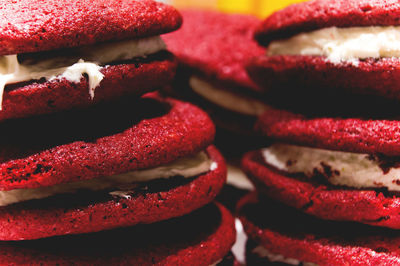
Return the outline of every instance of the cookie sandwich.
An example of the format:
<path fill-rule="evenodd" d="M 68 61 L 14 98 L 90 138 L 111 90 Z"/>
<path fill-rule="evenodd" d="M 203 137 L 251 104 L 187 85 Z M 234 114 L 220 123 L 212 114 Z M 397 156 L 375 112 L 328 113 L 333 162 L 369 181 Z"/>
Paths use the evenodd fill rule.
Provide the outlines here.
<path fill-rule="evenodd" d="M 162 98 L 157 95 L 147 95 L 138 100 L 124 99 L 117 102 L 98 105 L 87 109 L 6 122 L 0 124 L 3 136 L 0 171 L 0 240 L 35 239 L 59 235 L 87 233 L 144 223 L 151 223 L 187 214 L 212 201 L 226 181 L 226 166 L 223 158 L 216 148 L 212 146 L 215 129 L 208 115 L 193 105 L 176 100 Z M 26 132 L 25 128 L 36 128 Z"/>
<path fill-rule="evenodd" d="M 139 96 L 149 91 L 159 88 L 170 81 L 174 76 L 176 64 L 172 55 L 166 51 L 166 47 L 159 35 L 177 29 L 181 23 L 181 17 L 177 11 L 169 6 L 151 1 L 88 1 L 84 0 L 64 1 L 27 1 L 21 0 L 0 4 L 0 87 L 0 121 L 84 107 L 129 95 Z"/>
<path fill-rule="evenodd" d="M 181 29 L 171 34 L 167 34 L 163 37 L 169 48 L 178 58 L 180 65 L 174 87 L 174 94 L 195 102 L 208 111 L 220 129 L 217 133 L 217 141 L 227 142 L 225 146 L 231 145 L 234 141 L 233 136 L 238 134 L 237 138 L 254 134 L 252 129 L 257 115 L 268 109 L 261 99 L 261 90 L 248 76 L 245 69 L 245 61 L 250 58 L 263 55 L 265 52 L 263 48 L 259 47 L 252 37 L 255 27 L 261 22 L 257 18 L 246 15 L 234 15 L 208 11 L 182 10 L 183 22 Z"/>
<path fill-rule="evenodd" d="M 398 231 L 386 228 L 374 227 L 357 223 L 320 220 L 274 201 L 260 194 L 254 193 L 246 196 L 239 202 L 239 216 L 250 240 L 247 244 L 246 253 L 246 260 L 248 265 L 395 265 L 400 263 L 400 257 L 398 246 L 400 240 Z"/>
<path fill-rule="evenodd" d="M 327 1 L 316 0 L 292 5 L 275 13 L 266 19 L 256 29 L 255 36 L 258 41 L 267 48 L 266 55 L 254 59 L 248 66 L 249 73 L 256 82 L 268 90 L 302 91 L 320 92 L 335 93 L 349 92 L 398 100 L 400 96 L 400 89 L 398 80 L 399 50 L 400 33 L 397 15 L 400 11 L 400 4 L 396 1 L 367 0 L 359 1 Z"/>

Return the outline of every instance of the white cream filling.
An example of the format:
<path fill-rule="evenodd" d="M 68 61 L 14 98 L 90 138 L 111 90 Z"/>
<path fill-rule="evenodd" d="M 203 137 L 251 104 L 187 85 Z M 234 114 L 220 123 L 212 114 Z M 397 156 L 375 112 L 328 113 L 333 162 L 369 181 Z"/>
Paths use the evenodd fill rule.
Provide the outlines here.
<path fill-rule="evenodd" d="M 211 102 L 219 106 L 232 111 L 247 115 L 257 116 L 271 108 L 261 101 L 242 95 L 217 88 L 208 82 L 196 76 L 192 76 L 189 81 L 189 83 L 194 92 Z"/>
<path fill-rule="evenodd" d="M 380 166 L 379 162 L 368 154 L 362 154 L 338 151 L 334 151 L 276 143 L 269 147 L 262 150 L 263 157 L 268 164 L 280 170 L 290 173 L 302 173 L 309 177 L 313 177 L 316 171 L 323 174 L 331 184 L 357 188 L 386 188 L 390 191 L 400 191 L 400 168 L 393 167 L 383 170 Z"/>
<path fill-rule="evenodd" d="M 330 61 L 337 64 L 343 61 L 347 61 L 357 65 L 360 59 L 373 58 L 377 59 L 382 58 L 400 57 L 400 26 L 374 26 L 370 27 L 355 27 L 343 28 L 331 27 L 305 33 L 301 33 L 285 40 L 272 41 L 267 50 L 267 55 L 301 55 L 324 56 Z"/>
<path fill-rule="evenodd" d="M 234 255 L 234 256 L 238 262 L 240 262 L 241 265 L 245 265 L 246 260 L 245 259 L 247 236 L 245 232 L 244 231 L 243 226 L 241 222 L 238 218 L 235 218 L 236 239 L 236 241 L 231 250 Z"/>
<path fill-rule="evenodd" d="M 255 189 L 253 185 L 249 180 L 246 175 L 240 168 L 236 166 L 231 164 L 227 164 L 227 171 L 228 169 L 227 178 L 227 184 L 228 184 L 240 189 L 247 190 L 251 191 Z"/>
<path fill-rule="evenodd" d="M 262 246 L 256 246 L 252 251 L 252 253 L 256 254 L 260 257 L 262 258 L 266 258 L 271 262 L 279 262 L 291 265 L 296 265 L 313 266 L 317 266 L 317 264 L 309 262 L 302 262 L 299 260 L 291 258 L 288 258 L 282 255 L 276 254 L 273 253 L 266 249 Z"/>
<path fill-rule="evenodd" d="M 57 51 L 51 51 L 47 53 L 43 53 L 43 58 L 39 60 L 30 59 L 20 60 L 17 55 L 10 55 L 0 56 L 0 108 L 5 85 L 32 80 L 37 80 L 43 78 L 47 80 L 59 79 L 64 78 L 71 82 L 79 83 L 84 74 L 88 74 L 89 86 L 89 93 L 91 98 L 94 98 L 94 94 L 95 88 L 99 85 L 103 78 L 103 74 L 100 72 L 104 65 L 112 62 L 132 59 L 138 57 L 144 57 L 153 54 L 166 48 L 165 44 L 159 36 L 147 38 L 123 41 L 112 43 L 106 43 L 76 48 L 72 48 L 68 50 L 59 51 L 59 55 Z"/>
<path fill-rule="evenodd" d="M 80 190 L 98 191 L 108 189 L 117 189 L 109 194 L 129 199 L 129 193 L 132 188 L 133 183 L 142 182 L 146 182 L 158 179 L 165 179 L 176 176 L 181 176 L 185 178 L 194 177 L 212 170 L 217 165 L 209 157 L 206 152 L 201 152 L 191 157 L 181 158 L 169 164 L 150 169 L 134 171 L 122 174 L 98 178 L 70 183 L 60 184 L 48 187 L 43 187 L 31 189 L 18 189 L 7 191 L 0 191 L 0 206 L 4 206 L 28 200 L 45 198 L 59 194 L 74 193 Z"/>

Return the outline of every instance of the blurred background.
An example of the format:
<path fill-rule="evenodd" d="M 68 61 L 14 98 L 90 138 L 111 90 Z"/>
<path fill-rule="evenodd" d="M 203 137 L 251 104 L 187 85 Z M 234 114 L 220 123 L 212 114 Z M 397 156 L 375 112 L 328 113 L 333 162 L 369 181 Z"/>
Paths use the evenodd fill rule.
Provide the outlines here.
<path fill-rule="evenodd" d="M 290 4 L 305 1 L 303 0 L 166 0 L 162 1 L 173 5 L 178 8 L 198 8 L 219 10 L 224 12 L 235 13 L 239 13 L 252 14 L 263 18 L 275 11 L 283 8 Z"/>

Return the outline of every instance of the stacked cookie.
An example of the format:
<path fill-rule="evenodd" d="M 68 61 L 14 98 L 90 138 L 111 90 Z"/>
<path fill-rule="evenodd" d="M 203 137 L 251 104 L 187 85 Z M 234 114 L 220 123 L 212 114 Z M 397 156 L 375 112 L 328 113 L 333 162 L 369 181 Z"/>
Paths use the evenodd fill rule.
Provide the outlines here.
<path fill-rule="evenodd" d="M 260 99 L 262 90 L 248 77 L 245 67 L 246 59 L 263 55 L 266 51 L 253 40 L 253 33 L 260 20 L 254 17 L 245 15 L 227 14 L 211 11 L 182 10 L 183 20 L 183 27 L 176 32 L 163 36 L 169 48 L 178 58 L 180 65 L 173 92 L 179 96 L 192 101 L 203 107 L 211 115 L 217 126 L 217 144 L 230 155 L 239 155 L 244 151 L 248 150 L 255 141 L 248 136 L 254 136 L 253 128 L 257 116 L 262 113 L 268 108 Z"/>
<path fill-rule="evenodd" d="M 181 16 L 174 8 L 152 1 L 100 1 L 21 1 L 0 4 L 1 63 L 0 88 L 2 96 L 1 124 L 0 205 L 0 260 L 2 264 L 57 265 L 183 264 L 209 265 L 221 261 L 229 251 L 235 239 L 235 233 L 232 216 L 220 205 L 210 204 L 226 182 L 226 167 L 223 157 L 212 144 L 215 131 L 214 125 L 206 113 L 191 104 L 158 95 L 155 91 L 171 82 L 176 68 L 175 58 L 169 53 L 159 35 L 177 29 L 181 23 Z"/>
<path fill-rule="evenodd" d="M 253 129 L 258 115 L 269 109 L 262 99 L 262 89 L 249 78 L 245 68 L 245 64 L 249 58 L 257 57 L 265 54 L 265 49 L 259 46 L 253 38 L 254 29 L 261 21 L 255 17 L 246 15 L 228 14 L 212 11 L 182 10 L 183 20 L 183 27 L 175 32 L 162 36 L 169 48 L 177 57 L 179 61 L 178 72 L 173 87 L 168 90 L 169 93 L 193 102 L 205 109 L 210 115 L 217 127 L 216 138 L 216 144 L 222 151 L 228 162 L 228 185 L 218 199 L 234 209 L 237 199 L 246 193 L 252 187 L 239 167 L 239 161 L 244 152 L 263 146 L 263 138 L 258 138 Z"/>
<path fill-rule="evenodd" d="M 270 16 L 256 29 L 256 39 L 268 47 L 267 55 L 253 60 L 248 67 L 250 75 L 273 95 L 275 108 L 259 118 L 255 127 L 267 137 L 276 140 L 273 144 L 263 149 L 245 154 L 241 165 L 259 189 L 259 193 L 246 196 L 239 204 L 240 215 L 246 231 L 252 240 L 248 245 L 248 261 L 255 263 L 272 261 L 295 265 L 307 263 L 322 265 L 400 265 L 399 238 L 400 221 L 398 192 L 400 187 L 398 176 L 400 148 L 398 139 L 400 124 L 397 110 L 399 89 L 396 81 L 400 56 L 398 46 L 400 34 L 396 13 L 400 12 L 400 4 L 395 1 L 325 1 L 317 0 L 291 6 Z"/>

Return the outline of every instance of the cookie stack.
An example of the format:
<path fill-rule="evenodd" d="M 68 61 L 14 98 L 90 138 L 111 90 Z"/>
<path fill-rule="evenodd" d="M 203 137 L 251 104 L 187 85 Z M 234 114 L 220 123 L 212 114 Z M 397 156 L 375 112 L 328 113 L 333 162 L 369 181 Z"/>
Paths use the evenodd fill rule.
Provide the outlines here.
<path fill-rule="evenodd" d="M 34 265 L 64 265 L 191 264 L 210 265 L 221 261 L 229 251 L 235 239 L 233 218 L 221 205 L 210 204 L 226 182 L 226 167 L 223 157 L 212 144 L 215 131 L 214 125 L 206 113 L 191 104 L 161 96 L 154 91 L 171 82 L 175 73 L 176 61 L 158 35 L 178 29 L 182 20 L 178 12 L 169 6 L 148 0 L 134 1 L 117 0 L 31 1 L 21 0 L 0 4 L 1 59 L 0 88 L 2 101 L 0 115 L 1 124 L 0 201 L 0 260 L 1 264 Z"/>
<path fill-rule="evenodd" d="M 256 58 L 248 66 L 250 75 L 274 96 L 274 108 L 259 118 L 255 128 L 276 142 L 266 148 L 246 154 L 242 161 L 242 167 L 260 190 L 242 199 L 238 206 L 242 222 L 251 240 L 248 244 L 247 256 L 249 263 L 279 262 L 294 265 L 400 265 L 399 243 L 400 239 L 399 198 L 400 184 L 398 176 L 400 148 L 399 144 L 400 124 L 397 108 L 400 91 L 398 82 L 400 30 L 397 15 L 400 11 L 400 4 L 395 1 L 329 1 L 316 0 L 291 6 L 270 16 L 256 30 L 256 38 L 262 44 L 267 46 L 267 56 Z"/>

